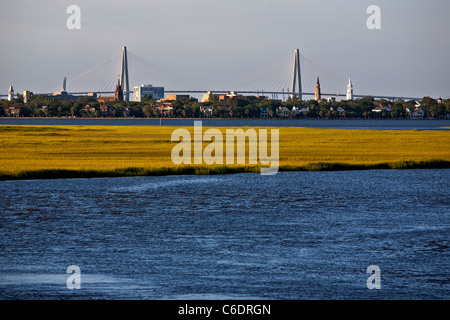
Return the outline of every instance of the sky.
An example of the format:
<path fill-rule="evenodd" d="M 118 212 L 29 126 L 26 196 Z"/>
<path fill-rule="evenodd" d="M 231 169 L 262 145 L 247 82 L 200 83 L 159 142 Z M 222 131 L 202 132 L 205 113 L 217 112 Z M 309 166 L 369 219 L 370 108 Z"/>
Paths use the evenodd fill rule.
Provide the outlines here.
<path fill-rule="evenodd" d="M 450 96 L 450 1 L 446 0 L 238 0 L 89 0 L 45 0 L 33 1 L 2 1 L 0 39 L 2 46 L 0 64 L 0 94 L 6 94 L 11 84 L 17 93 L 27 88 L 35 93 L 51 92 L 62 83 L 63 77 L 68 76 L 68 91 L 70 91 L 70 79 L 120 52 L 123 45 L 140 57 L 196 84 L 197 88 L 211 90 L 223 83 L 231 83 L 267 66 L 282 58 L 293 54 L 296 47 L 306 57 L 319 65 L 343 83 L 341 93 L 345 93 L 349 74 L 351 74 L 355 94 L 381 95 L 444 98 Z M 79 5 L 81 12 L 81 29 L 68 30 L 66 22 L 70 15 L 66 11 L 69 5 Z M 380 6 L 380 29 L 368 29 L 366 22 L 371 15 L 366 12 L 370 5 Z M 327 83 L 321 83 L 323 92 L 327 92 Z"/>

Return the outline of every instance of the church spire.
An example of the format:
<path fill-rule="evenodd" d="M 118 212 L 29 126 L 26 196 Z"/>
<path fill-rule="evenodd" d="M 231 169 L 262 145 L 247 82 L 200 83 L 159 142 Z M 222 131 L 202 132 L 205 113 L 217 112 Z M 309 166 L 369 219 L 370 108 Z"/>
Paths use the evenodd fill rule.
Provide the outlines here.
<path fill-rule="evenodd" d="M 115 100 L 122 101 L 124 100 L 124 98 L 121 84 L 120 83 L 120 79 L 119 79 L 116 87 L 115 94 Z"/>
<path fill-rule="evenodd" d="M 317 101 L 321 99 L 321 91 L 320 87 L 319 74 L 317 77 L 317 80 L 315 92 L 315 100 Z"/>
<path fill-rule="evenodd" d="M 8 91 L 8 101 L 12 101 L 10 100 L 14 99 L 14 90 L 11 84 Z"/>
<path fill-rule="evenodd" d="M 354 97 L 353 92 L 353 87 L 351 79 L 351 75 L 349 75 L 349 82 L 348 82 L 346 98 L 348 100 L 353 100 Z"/>

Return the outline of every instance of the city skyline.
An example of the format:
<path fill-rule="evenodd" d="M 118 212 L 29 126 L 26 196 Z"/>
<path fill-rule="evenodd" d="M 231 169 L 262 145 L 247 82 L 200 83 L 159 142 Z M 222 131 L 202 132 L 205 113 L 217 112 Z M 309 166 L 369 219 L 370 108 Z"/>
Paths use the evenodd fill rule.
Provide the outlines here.
<path fill-rule="evenodd" d="M 155 64 L 187 78 L 204 89 L 215 89 L 222 83 L 240 78 L 289 54 L 296 48 L 336 76 L 342 84 L 341 93 L 345 93 L 349 73 L 355 85 L 355 94 L 446 97 L 450 95 L 449 61 L 450 45 L 445 41 L 450 25 L 445 16 L 450 6 L 447 1 L 435 0 L 427 2 L 413 1 L 399 1 L 394 4 L 387 1 L 378 1 L 377 5 L 381 8 L 381 30 L 369 30 L 366 25 L 368 1 L 322 1 L 318 4 L 312 1 L 201 1 L 130 1 L 125 5 L 120 1 L 97 2 L 77 1 L 81 11 L 81 30 L 69 30 L 66 25 L 68 2 L 43 1 L 38 4 L 26 0 L 3 4 L 1 42 L 6 43 L 1 64 L 0 94 L 6 95 L 11 84 L 17 93 L 27 89 L 36 92 L 47 92 L 54 89 L 67 75 L 70 92 L 70 78 L 97 64 L 125 45 Z M 328 93 L 324 83 L 323 93 Z"/>

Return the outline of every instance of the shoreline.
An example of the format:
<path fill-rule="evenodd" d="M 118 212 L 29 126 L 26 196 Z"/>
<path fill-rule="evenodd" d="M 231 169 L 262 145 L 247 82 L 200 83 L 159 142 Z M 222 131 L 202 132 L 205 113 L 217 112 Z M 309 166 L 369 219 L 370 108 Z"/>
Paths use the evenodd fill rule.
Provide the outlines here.
<path fill-rule="evenodd" d="M 259 120 L 275 121 L 284 120 L 313 121 L 320 120 L 341 121 L 345 120 L 372 121 L 374 120 L 379 121 L 390 121 L 394 120 L 417 121 L 429 120 L 432 121 L 443 121 L 448 120 L 450 123 L 450 119 L 442 119 L 428 118 L 416 119 L 394 118 L 389 119 L 377 118 L 367 118 L 369 119 L 361 118 L 214 118 L 210 117 L 202 118 L 164 118 L 166 117 L 158 118 L 150 118 L 120 117 L 114 118 L 116 117 L 0 117 L 0 120 L 5 119 L 18 119 L 18 120 L 22 119 L 53 120 L 119 120 L 185 120 L 229 120 L 246 121 Z"/>
<path fill-rule="evenodd" d="M 247 173 L 260 173 L 261 166 L 242 166 L 236 167 L 223 165 L 219 166 L 191 165 L 192 166 L 170 167 L 154 168 L 134 167 L 122 168 L 110 170 L 81 170 L 59 169 L 30 170 L 19 172 L 15 174 L 0 174 L 0 181 L 28 180 L 78 179 L 95 178 L 143 177 L 148 176 L 195 175 L 217 175 Z M 337 171 L 355 171 L 378 170 L 406 170 L 429 169 L 450 169 L 450 161 L 446 160 L 426 160 L 424 161 L 401 161 L 366 164 L 354 164 L 335 162 L 326 163 L 328 162 L 311 163 L 304 165 L 297 166 L 293 165 L 281 165 L 277 172 L 297 172 L 301 171 L 312 172 Z"/>

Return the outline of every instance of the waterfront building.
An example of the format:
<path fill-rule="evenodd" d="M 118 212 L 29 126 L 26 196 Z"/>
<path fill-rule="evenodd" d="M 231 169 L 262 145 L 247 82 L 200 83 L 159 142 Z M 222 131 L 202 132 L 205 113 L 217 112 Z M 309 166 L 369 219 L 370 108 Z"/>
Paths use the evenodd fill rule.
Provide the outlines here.
<path fill-rule="evenodd" d="M 174 107 L 175 106 L 171 103 L 161 103 L 156 107 L 159 109 L 161 116 L 169 116 L 173 115 Z"/>
<path fill-rule="evenodd" d="M 203 95 L 201 102 L 208 102 L 212 100 L 223 101 L 225 101 L 229 99 L 233 99 L 233 98 L 238 96 L 238 94 L 237 93 L 233 91 L 228 93 L 220 94 L 214 94 L 210 91 L 207 92 L 207 93 Z"/>
<path fill-rule="evenodd" d="M 104 117 L 112 115 L 112 111 L 114 110 L 114 107 L 109 105 L 104 104 L 106 105 L 100 105 L 100 115 Z"/>
<path fill-rule="evenodd" d="M 78 99 L 78 97 L 73 95 L 68 94 L 66 91 L 62 90 L 60 91 L 55 91 L 52 95 L 46 96 L 49 98 L 55 100 L 74 100 Z"/>
<path fill-rule="evenodd" d="M 152 99 L 159 100 L 164 99 L 164 87 L 155 87 L 149 84 L 142 84 L 139 86 L 134 86 L 133 91 L 133 100 L 136 102 L 141 102 L 143 97 L 146 96 L 150 97 Z"/>
<path fill-rule="evenodd" d="M 165 99 L 162 100 L 167 101 L 174 101 L 182 99 L 190 99 L 190 96 L 188 95 L 184 95 L 170 94 L 172 95 L 167 95 Z"/>
<path fill-rule="evenodd" d="M 115 101 L 115 96 L 104 96 L 100 95 L 97 97 L 97 101 L 101 103 L 102 104 L 106 104 L 106 103 Z"/>
<path fill-rule="evenodd" d="M 91 117 L 95 115 L 96 109 L 93 107 L 89 105 L 87 105 L 82 109 L 86 114 L 86 116 Z"/>
<path fill-rule="evenodd" d="M 31 97 L 34 94 L 29 90 L 24 90 L 23 93 L 23 102 L 26 103 L 30 101 Z"/>
<path fill-rule="evenodd" d="M 98 102 L 99 102 L 102 104 L 106 104 L 110 102 L 117 101 L 123 101 L 124 99 L 124 94 L 119 79 L 115 90 L 115 95 L 113 96 L 104 96 L 100 95 L 97 97 L 98 96 L 94 93 L 89 93 L 88 96 L 96 97 Z"/>
<path fill-rule="evenodd" d="M 388 114 L 393 110 L 390 108 L 390 104 L 389 106 L 385 106 L 381 105 L 377 107 L 376 106 L 373 110 L 372 108 L 372 112 L 379 113 L 384 111 Z"/>
<path fill-rule="evenodd" d="M 329 111 L 330 110 L 332 112 L 336 112 L 337 114 L 338 115 L 342 117 L 345 116 L 346 111 L 345 110 L 345 109 L 340 106 L 338 107 L 334 106 L 336 107 L 330 107 Z"/>
<path fill-rule="evenodd" d="M 56 91 L 52 93 L 54 94 L 47 96 L 47 97 L 54 100 L 75 100 L 79 98 L 76 96 L 70 95 L 66 90 L 66 82 L 67 78 L 65 76 L 64 78 L 62 88 L 60 91 Z"/>
<path fill-rule="evenodd" d="M 260 113 L 261 118 L 268 118 L 269 116 L 269 108 L 267 107 L 261 107 L 261 115 Z"/>
<path fill-rule="evenodd" d="M 19 107 L 11 106 L 13 107 L 8 107 L 4 108 L 6 115 L 10 117 L 18 117 L 20 116 L 21 108 Z"/>
<path fill-rule="evenodd" d="M 208 102 L 213 98 L 217 98 L 218 100 L 218 95 L 216 94 L 211 93 L 213 92 L 208 91 L 205 95 L 204 93 L 201 101 L 202 102 Z"/>
<path fill-rule="evenodd" d="M 307 108 L 304 107 L 300 109 L 300 111 L 305 117 L 306 115 L 306 114 L 310 113 L 310 109 L 308 108 Z"/>
<path fill-rule="evenodd" d="M 411 118 L 412 117 L 414 119 L 423 119 L 425 115 L 425 112 L 421 109 L 420 108 L 416 108 L 412 114 Z"/>
<path fill-rule="evenodd" d="M 276 110 L 276 112 L 277 116 L 286 118 L 289 117 L 290 117 L 290 110 L 288 108 L 284 107 L 278 107 Z"/>
<path fill-rule="evenodd" d="M 425 112 L 422 110 L 420 102 L 416 102 L 415 108 L 413 112 L 412 112 L 407 108 L 406 110 L 408 114 L 409 114 L 412 119 L 423 119 L 425 115 Z"/>
<path fill-rule="evenodd" d="M 204 117 L 212 117 L 213 115 L 213 114 L 215 107 L 213 106 L 200 106 L 200 112 L 202 112 Z"/>

